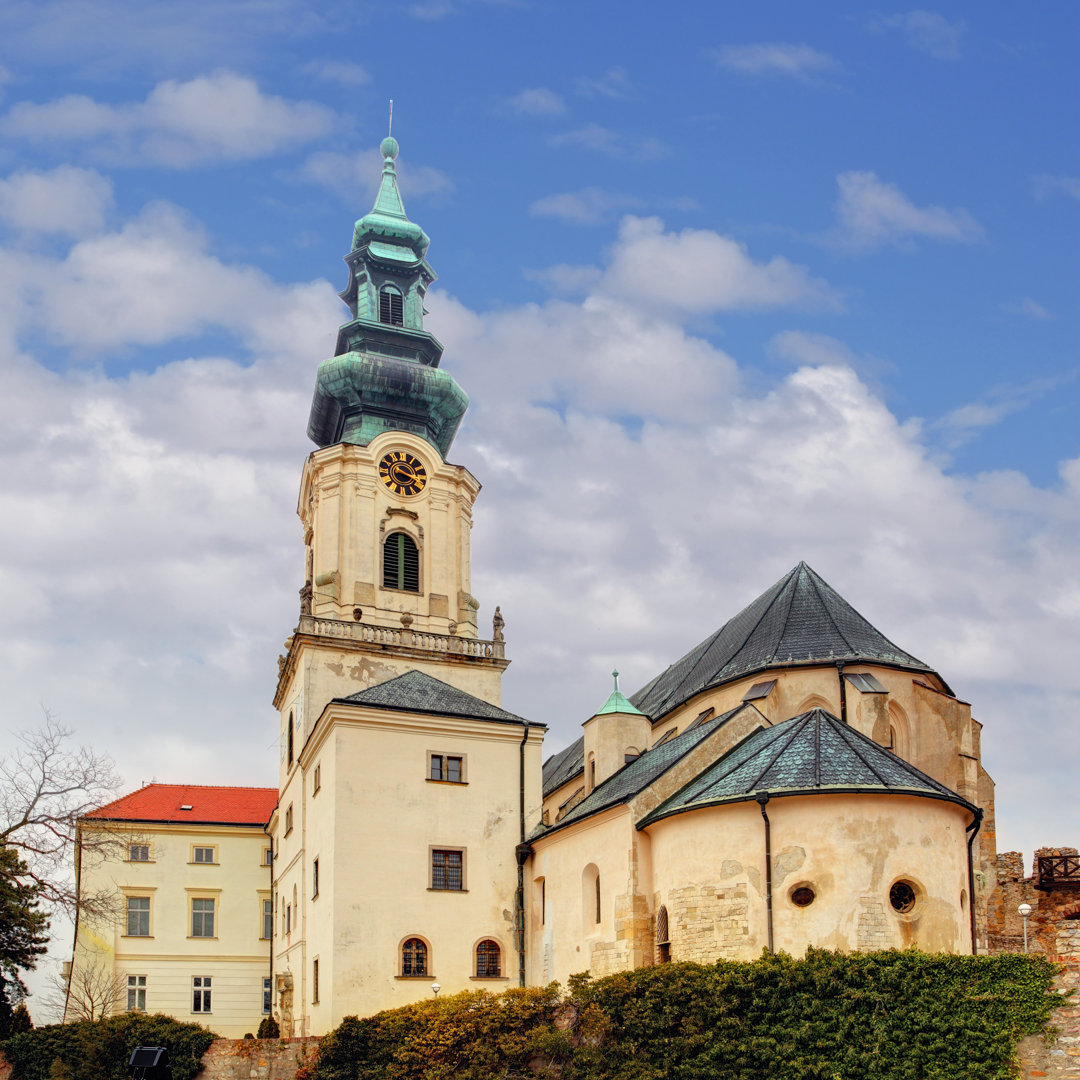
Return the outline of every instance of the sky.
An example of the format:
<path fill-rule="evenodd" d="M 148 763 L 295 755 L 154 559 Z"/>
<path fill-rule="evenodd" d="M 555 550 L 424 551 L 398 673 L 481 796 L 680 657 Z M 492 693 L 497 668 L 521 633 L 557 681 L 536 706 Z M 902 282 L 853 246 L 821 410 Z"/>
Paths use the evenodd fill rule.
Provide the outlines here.
<path fill-rule="evenodd" d="M 316 367 L 333 352 L 352 223 L 372 205 L 391 97 L 404 205 L 432 238 L 428 326 L 447 346 L 443 362 L 472 400 L 450 456 L 482 480 L 473 536 L 473 585 L 483 630 L 501 604 L 511 665 L 504 679 L 503 706 L 550 726 L 546 749 L 560 750 L 608 695 L 613 666 L 634 691 L 804 559 L 886 635 L 940 672 L 983 725 L 983 762 L 996 780 L 999 850 L 1080 843 L 1074 792 L 1080 704 L 1080 463 L 1077 298 L 1080 179 L 1077 7 L 990 1 L 925 9 L 775 2 L 655 6 L 552 0 L 451 0 L 319 6 L 300 0 L 10 0 L 0 8 L 0 629 L 3 748 L 50 709 L 84 742 L 113 755 L 129 788 L 146 781 L 274 785 L 276 658 L 296 621 L 304 555 L 295 507 Z"/>

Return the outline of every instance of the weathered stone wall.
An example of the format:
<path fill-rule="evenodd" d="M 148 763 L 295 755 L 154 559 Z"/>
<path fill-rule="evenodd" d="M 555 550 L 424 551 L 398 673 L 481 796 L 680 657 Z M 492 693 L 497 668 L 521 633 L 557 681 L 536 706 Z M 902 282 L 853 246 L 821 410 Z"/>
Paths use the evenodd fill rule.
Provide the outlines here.
<path fill-rule="evenodd" d="M 727 886 L 715 885 L 692 886 L 670 890 L 668 894 L 668 915 L 673 959 L 713 963 L 717 958 L 738 959 L 743 957 L 749 936 L 748 911 L 748 891 L 746 881 Z"/>
<path fill-rule="evenodd" d="M 1020 1075 L 1024 1078 L 1049 1078 L 1053 1080 L 1080 1080 L 1080 986 L 1080 890 L 1067 888 L 1040 890 L 1035 887 L 1037 859 L 1041 856 L 1076 854 L 1076 847 L 1039 848 L 1035 854 L 1031 876 L 1025 876 L 1023 854 L 1017 851 L 998 855 L 997 884 L 988 906 L 990 953 L 1023 952 L 1023 919 L 1018 910 L 1020 903 L 1028 903 L 1034 908 L 1028 920 L 1028 952 L 1042 954 L 1063 965 L 1055 983 L 1059 994 L 1073 993 L 1073 999 L 1055 1014 L 1053 1023 L 1059 1029 L 1056 1038 L 1048 1044 L 1040 1037 L 1030 1037 L 1021 1044 L 1019 1055 Z"/>
<path fill-rule="evenodd" d="M 320 1040 L 316 1037 L 293 1039 L 215 1040 L 202 1058 L 203 1070 L 199 1073 L 200 1080 L 294 1080 L 297 1069 L 317 1048 Z"/>

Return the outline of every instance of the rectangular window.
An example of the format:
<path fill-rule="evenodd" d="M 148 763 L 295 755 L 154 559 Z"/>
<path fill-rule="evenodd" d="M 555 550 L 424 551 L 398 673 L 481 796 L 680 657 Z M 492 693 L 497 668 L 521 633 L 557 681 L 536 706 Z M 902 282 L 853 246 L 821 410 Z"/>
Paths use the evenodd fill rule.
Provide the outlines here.
<path fill-rule="evenodd" d="M 131 844 L 129 847 L 129 861 L 136 862 L 148 862 L 150 859 L 150 848 L 149 844 Z"/>
<path fill-rule="evenodd" d="M 211 1013 L 211 977 L 193 977 L 193 997 L 192 1012 L 197 1013 Z"/>
<path fill-rule="evenodd" d="M 272 982 L 270 977 L 264 977 L 262 981 L 262 1008 L 263 1014 L 268 1015 L 271 1013 L 272 999 Z"/>
<path fill-rule="evenodd" d="M 262 939 L 268 939 L 272 937 L 273 925 L 272 901 L 269 899 L 262 900 Z"/>
<path fill-rule="evenodd" d="M 289 835 L 293 828 L 293 807 L 291 803 L 286 809 L 285 820 L 285 835 Z"/>
<path fill-rule="evenodd" d="M 463 757 L 457 756 L 430 754 L 430 765 L 429 778 L 434 781 L 440 781 L 456 783 L 462 783 L 464 778 Z"/>
<path fill-rule="evenodd" d="M 459 850 L 432 850 L 432 889 L 438 890 L 459 891 L 463 889 L 463 852 Z"/>
<path fill-rule="evenodd" d="M 264 849 L 263 856 L 263 864 L 268 866 L 273 864 L 273 850 L 271 846 Z"/>
<path fill-rule="evenodd" d="M 317 794 L 321 788 L 321 765 L 316 765 L 313 775 L 313 794 Z"/>
<path fill-rule="evenodd" d="M 191 937 L 213 938 L 215 934 L 215 900 L 210 898 L 197 898 L 192 900 L 192 928 Z"/>
<path fill-rule="evenodd" d="M 132 937 L 150 937 L 150 897 L 126 897 L 126 935 Z"/>
<path fill-rule="evenodd" d="M 312 869 L 312 878 L 313 888 L 312 899 L 318 897 L 319 893 L 319 861 L 317 858 L 313 860 Z"/>
<path fill-rule="evenodd" d="M 216 862 L 215 854 L 216 848 L 207 846 L 197 846 L 193 848 L 193 862 L 211 864 Z"/>
<path fill-rule="evenodd" d="M 312 1003 L 316 1005 L 319 1001 L 319 959 L 313 959 L 312 986 Z"/>
<path fill-rule="evenodd" d="M 147 977 L 143 975 L 128 975 L 127 980 L 127 1010 L 145 1012 L 146 1008 L 146 991 Z"/>

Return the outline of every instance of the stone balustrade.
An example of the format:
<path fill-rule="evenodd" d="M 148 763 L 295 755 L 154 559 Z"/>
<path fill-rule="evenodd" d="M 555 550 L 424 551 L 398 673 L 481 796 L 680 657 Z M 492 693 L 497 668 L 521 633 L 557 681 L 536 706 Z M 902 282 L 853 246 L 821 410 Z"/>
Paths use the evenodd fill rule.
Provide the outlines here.
<path fill-rule="evenodd" d="M 452 655 L 481 660 L 501 660 L 505 658 L 505 642 L 501 640 L 487 640 L 415 630 L 409 627 L 393 628 L 358 622 L 301 615 L 298 630 L 302 634 L 416 649 L 443 655 Z"/>

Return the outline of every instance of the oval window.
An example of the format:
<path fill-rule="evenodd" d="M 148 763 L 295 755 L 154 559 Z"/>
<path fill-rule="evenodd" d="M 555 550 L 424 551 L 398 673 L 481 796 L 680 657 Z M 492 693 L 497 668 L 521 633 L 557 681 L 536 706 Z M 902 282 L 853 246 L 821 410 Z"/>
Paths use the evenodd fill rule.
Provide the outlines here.
<path fill-rule="evenodd" d="M 806 907 L 813 903 L 816 897 L 814 890 L 808 886 L 802 886 L 795 889 L 791 894 L 790 899 L 793 904 L 800 907 Z"/>
<path fill-rule="evenodd" d="M 891 887 L 889 897 L 891 905 L 898 913 L 909 913 L 914 908 L 916 901 L 916 894 L 912 885 L 905 881 L 898 881 Z"/>

